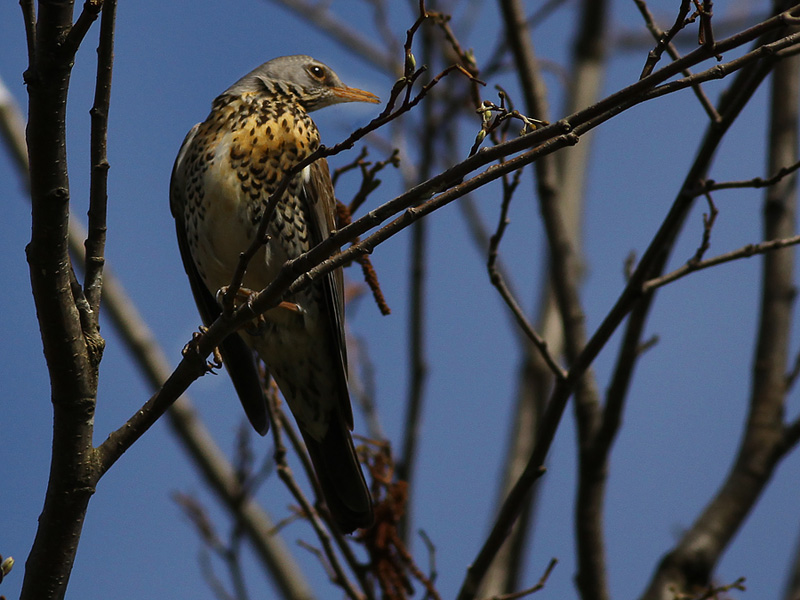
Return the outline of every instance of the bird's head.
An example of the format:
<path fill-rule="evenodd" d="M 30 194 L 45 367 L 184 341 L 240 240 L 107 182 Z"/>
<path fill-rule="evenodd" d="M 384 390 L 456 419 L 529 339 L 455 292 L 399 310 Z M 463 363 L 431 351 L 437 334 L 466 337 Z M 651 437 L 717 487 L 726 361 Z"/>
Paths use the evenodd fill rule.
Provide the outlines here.
<path fill-rule="evenodd" d="M 293 92 L 308 112 L 334 104 L 346 102 L 360 102 L 379 103 L 378 97 L 366 91 L 344 85 L 335 72 L 326 65 L 306 55 L 292 55 L 275 58 L 261 65 L 246 75 L 226 90 L 225 95 L 239 95 L 252 92 L 259 93 L 288 94 Z"/>

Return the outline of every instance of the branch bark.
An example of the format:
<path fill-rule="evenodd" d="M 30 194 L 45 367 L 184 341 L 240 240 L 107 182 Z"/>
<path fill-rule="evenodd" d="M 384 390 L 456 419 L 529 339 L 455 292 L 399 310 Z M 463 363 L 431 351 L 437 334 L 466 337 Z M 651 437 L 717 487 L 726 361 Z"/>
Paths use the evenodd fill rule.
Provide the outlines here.
<path fill-rule="evenodd" d="M 729 474 L 714 497 L 674 548 L 662 559 L 643 597 L 648 600 L 664 600 L 672 595 L 671 589 L 688 590 L 695 586 L 708 586 L 714 567 L 767 484 L 775 467 L 788 449 L 786 443 L 787 429 L 783 422 L 789 335 L 795 291 L 793 277 L 794 258 L 791 248 L 765 254 L 760 321 L 753 367 L 753 379 L 749 413 L 737 456 Z M 800 62 L 794 57 L 780 62 L 773 72 L 768 173 L 797 160 L 798 122 L 798 105 L 800 101 Z M 795 232 L 796 177 L 782 179 L 767 191 L 764 206 L 764 236 L 766 240 L 792 236 Z"/>
<path fill-rule="evenodd" d="M 584 109 L 581 101 L 567 111 L 575 113 L 556 124 L 481 151 L 435 176 L 423 175 L 421 183 L 341 230 L 305 255 L 287 263 L 274 283 L 253 298 L 253 304 L 224 316 L 194 343 L 174 373 L 157 377 L 165 384 L 142 409 L 95 451 L 91 443 L 99 351 L 87 321 L 95 324 L 103 278 L 103 241 L 105 226 L 105 151 L 103 147 L 108 98 L 102 76 L 97 93 L 92 163 L 94 169 L 86 285 L 78 285 L 69 260 L 69 197 L 63 124 L 72 55 L 88 31 L 99 4 L 90 0 L 73 27 L 71 2 L 43 1 L 34 36 L 33 4 L 22 0 L 32 62 L 26 77 L 31 97 L 29 137 L 33 207 L 33 233 L 28 252 L 32 281 L 52 383 L 56 431 L 52 472 L 40 529 L 30 558 L 23 598 L 45 598 L 62 596 L 77 542 L 80 526 L 95 483 L 196 378 L 207 372 L 206 357 L 227 334 L 277 303 L 287 291 L 296 291 L 360 253 L 366 253 L 428 214 L 535 161 L 539 198 L 552 258 L 554 295 L 565 333 L 565 352 L 571 369 L 556 385 L 534 440 L 524 451 L 527 459 L 505 501 L 489 538 L 468 574 L 460 597 L 470 598 L 496 555 L 497 547 L 526 505 L 570 396 L 575 392 L 582 460 L 578 544 L 581 553 L 578 579 L 583 597 L 607 598 L 602 543 L 602 503 L 604 467 L 618 425 L 630 371 L 621 370 L 603 411 L 588 368 L 624 318 L 632 311 L 629 351 L 642 334 L 652 290 L 693 199 L 720 139 L 776 61 L 795 51 L 799 36 L 787 36 L 787 25 L 798 21 L 789 12 L 714 44 L 709 43 L 611 96 Z M 586 163 L 580 152 L 566 153 L 560 163 L 552 153 L 571 146 L 599 125 L 640 102 L 740 71 L 701 147 L 698 162 L 634 274 L 601 326 L 588 341 L 578 289 L 581 271 L 576 223 L 564 212 L 565 196 L 579 197 L 582 184 L 577 177 L 572 192 L 562 182 Z M 785 340 L 771 338 L 759 345 L 756 368 L 748 449 L 762 449 L 767 456 L 747 459 L 743 468 L 750 474 L 759 467 L 766 474 L 799 437 L 799 424 L 783 425 L 778 415 L 777 368 L 764 369 L 761 359 L 784 359 L 780 372 L 785 386 Z M 526 48 L 526 26 L 519 1 L 503 0 L 510 42 L 523 82 L 529 116 L 546 116 L 533 47 Z M 764 298 L 763 330 L 774 333 L 787 325 L 790 283 L 770 275 Z M 738 47 L 769 31 L 776 41 L 739 58 L 680 80 L 673 77 L 723 51 Z M 768 196 L 766 222 L 770 240 L 791 240 L 781 226 L 795 209 L 785 196 Z M 242 492 L 225 482 L 225 465 L 214 467 L 207 452 L 197 452 L 208 459 L 207 477 L 221 487 L 220 495 L 244 516 Z M 603 3 L 586 1 L 587 27 L 600 26 Z M 372 234 L 342 253 L 335 254 L 337 247 L 373 229 Z M 775 257 L 767 268 L 768 274 L 787 272 L 786 263 Z M 32 581 L 46 564 L 60 579 Z M 107 0 L 103 15 L 113 32 L 113 0 Z M 587 89 L 596 93 L 598 82 L 595 71 L 583 78 Z M 792 164 L 784 151 L 771 167 Z M 525 363 L 526 380 L 540 376 Z M 102 69 L 110 85 L 109 61 Z M 788 176 L 776 188 L 795 180 Z M 101 56 L 111 61 L 109 48 Z M 186 437 L 197 440 L 197 432 Z"/>
<path fill-rule="evenodd" d="M 96 372 L 91 363 L 72 286 L 74 277 L 68 253 L 69 189 L 65 135 L 66 102 L 73 54 L 63 48 L 61 42 L 72 27 L 73 2 L 41 2 L 35 30 L 29 29 L 30 63 L 26 75 L 29 97 L 28 143 L 32 209 L 32 236 L 27 252 L 34 298 L 51 385 L 51 396 L 54 413 L 54 431 L 51 470 L 44 504 L 32 550 L 27 561 L 21 596 L 22 600 L 40 600 L 63 597 L 74 560 L 86 510 L 96 482 L 93 466 L 92 429 L 96 388 Z"/>

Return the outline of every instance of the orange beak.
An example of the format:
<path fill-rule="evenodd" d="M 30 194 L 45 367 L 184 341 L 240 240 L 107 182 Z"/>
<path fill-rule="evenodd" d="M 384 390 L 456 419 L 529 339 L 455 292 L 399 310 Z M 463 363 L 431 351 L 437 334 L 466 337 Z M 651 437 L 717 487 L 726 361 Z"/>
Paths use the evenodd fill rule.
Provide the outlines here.
<path fill-rule="evenodd" d="M 376 103 L 380 102 L 378 97 L 370 92 L 350 87 L 340 87 L 332 88 L 332 91 L 335 96 L 342 99 L 342 101 Z"/>

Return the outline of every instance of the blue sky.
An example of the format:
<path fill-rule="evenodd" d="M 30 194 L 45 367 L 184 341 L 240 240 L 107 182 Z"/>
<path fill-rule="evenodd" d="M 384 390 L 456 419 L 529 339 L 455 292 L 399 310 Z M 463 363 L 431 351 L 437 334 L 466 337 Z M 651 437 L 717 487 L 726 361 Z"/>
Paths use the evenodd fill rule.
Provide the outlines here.
<path fill-rule="evenodd" d="M 386 97 L 392 82 L 283 10 L 258 0 L 174 2 L 119 3 L 109 140 L 110 183 L 108 259 L 174 364 L 199 322 L 179 258 L 166 192 L 172 163 L 187 129 L 206 116 L 212 98 L 250 69 L 275 55 L 305 53 L 329 63 L 346 83 Z M 690 523 L 727 473 L 745 415 L 758 301 L 759 261 L 756 257 L 689 277 L 660 291 L 647 330 L 661 339 L 638 366 L 621 434 L 613 453 L 606 511 L 611 592 L 617 598 L 640 593 L 660 557 Z M 487 530 L 511 412 L 519 358 L 505 309 L 485 276 L 484 258 L 475 250 L 456 205 L 431 216 L 427 348 L 430 365 L 414 511 L 416 527 L 424 529 L 436 546 L 439 587 L 446 598 L 454 595 Z M 67 598 L 213 597 L 199 573 L 197 536 L 170 497 L 175 490 L 197 494 L 214 516 L 223 517 L 166 427 L 159 423 L 103 478 L 91 503 Z M 669 207 L 705 126 L 704 113 L 688 91 L 629 110 L 596 131 L 585 220 L 586 281 L 582 291 L 589 332 L 597 326 L 623 287 L 623 261 L 632 250 L 641 253 Z M 49 389 L 24 256 L 31 220 L 23 187 L 6 156 L 0 158 L 5 216 L 0 222 L 0 271 L 6 284 L 0 299 L 0 332 L 7 345 L 0 372 L 4 393 L 0 399 L 0 505 L 3 511 L 0 554 L 13 555 L 19 563 L 0 589 L 9 598 L 17 597 L 46 486 L 51 425 Z M 780 465 L 762 500 L 740 532 L 717 572 L 721 583 L 746 575 L 750 598 L 778 598 L 800 529 L 800 459 L 797 452 Z M 365 299 L 348 308 L 349 328 L 366 342 L 376 369 L 377 401 L 385 431 L 399 450 L 405 397 L 408 235 L 402 234 L 380 247 L 372 257 L 393 315 L 385 318 Z M 574 598 L 574 570 L 571 517 L 575 475 L 573 420 L 568 412 L 551 452 L 525 584 L 535 583 L 552 555 L 561 560 L 541 597 Z M 131 415 L 150 395 L 108 323 L 103 324 L 108 344 L 102 367 L 96 427 L 96 444 Z M 69 128 L 70 172 L 75 215 L 85 215 L 88 184 L 88 124 L 93 91 L 96 26 L 77 58 L 70 96 Z M 536 298 L 543 241 L 529 176 L 524 176 L 502 251 L 528 307 Z M 766 85 L 732 130 L 711 173 L 717 181 L 764 175 Z M 712 255 L 759 240 L 761 195 L 750 190 L 715 194 L 720 214 L 712 235 Z M 225 374 L 203 377 L 188 393 L 227 452 L 243 417 Z M 26 66 L 22 21 L 18 3 L 0 3 L 0 76 L 23 108 L 26 98 L 21 75 Z M 345 105 L 313 115 L 329 145 L 378 113 L 378 107 Z M 567 13 L 535 33 L 540 57 L 561 62 L 572 34 Z M 645 50 L 612 58 L 604 87 L 608 93 L 636 80 L 646 55 Z M 314 540 L 307 529 L 296 525 L 285 534 L 311 580 L 323 587 L 319 597 L 335 597 L 314 557 L 294 544 L 295 539 Z M 463 40 L 482 59 L 492 47 L 496 18 L 491 2 L 478 15 L 484 27 Z M 703 206 L 698 204 L 676 250 L 673 267 L 691 257 L 701 236 Z M 277 518 L 286 515 L 287 497 L 275 477 L 258 494 Z M 600 389 L 605 389 L 615 359 L 616 337 L 594 363 Z M 639 24 L 632 2 L 614 1 L 616 28 Z M 489 225 L 498 217 L 497 188 L 475 197 Z M 392 198 L 401 187 L 389 176 L 367 208 Z M 247 578 L 253 597 L 267 597 L 268 582 L 256 572 Z M 550 73 L 552 119 L 559 117 L 560 78 Z M 400 9 L 391 27 L 401 39 L 413 20 Z M 363 18 L 363 4 L 334 2 L 344 12 Z M 671 18 L 674 1 L 651 2 L 656 13 Z M 344 200 L 354 193 L 354 180 L 345 180 L 336 192 Z M 796 389 L 789 400 L 788 415 L 800 411 Z M 419 563 L 428 564 L 423 544 L 414 543 Z M 719 6 L 720 16 L 746 5 Z M 514 91 L 513 79 L 491 81 Z M 263 459 L 270 451 L 267 441 L 257 446 Z M 464 132 L 464 157 L 473 134 Z"/>

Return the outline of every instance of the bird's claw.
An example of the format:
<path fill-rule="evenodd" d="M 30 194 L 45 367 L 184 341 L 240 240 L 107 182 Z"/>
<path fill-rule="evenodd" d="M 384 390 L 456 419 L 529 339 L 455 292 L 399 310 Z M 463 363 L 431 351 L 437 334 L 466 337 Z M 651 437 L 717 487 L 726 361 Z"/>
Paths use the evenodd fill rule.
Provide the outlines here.
<path fill-rule="evenodd" d="M 207 334 L 208 328 L 204 326 L 200 326 L 198 332 L 193 332 L 192 338 L 182 349 L 181 354 L 185 357 L 190 354 L 199 354 L 198 341 L 202 335 Z M 218 347 L 215 347 L 212 352 L 212 359 L 206 362 L 205 368 L 207 372 L 214 373 L 214 370 L 222 368 L 223 364 L 221 352 Z"/>
<path fill-rule="evenodd" d="M 244 287 L 239 287 L 234 296 L 234 307 L 243 305 L 244 304 L 250 304 L 252 296 L 256 293 L 255 291 Z M 215 299 L 220 306 L 224 306 L 224 300 L 231 286 L 223 286 L 217 291 Z"/>
<path fill-rule="evenodd" d="M 214 369 L 221 369 L 223 366 L 223 361 L 221 353 L 218 347 L 215 347 L 212 352 L 212 360 L 207 363 L 208 368 L 209 372 L 213 372 Z"/>

